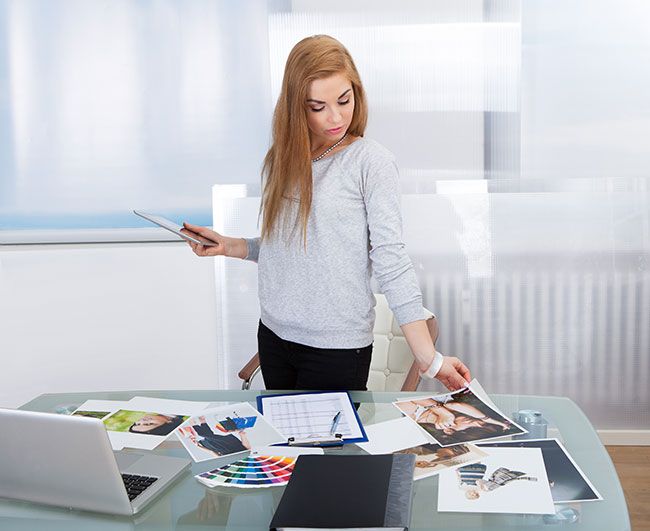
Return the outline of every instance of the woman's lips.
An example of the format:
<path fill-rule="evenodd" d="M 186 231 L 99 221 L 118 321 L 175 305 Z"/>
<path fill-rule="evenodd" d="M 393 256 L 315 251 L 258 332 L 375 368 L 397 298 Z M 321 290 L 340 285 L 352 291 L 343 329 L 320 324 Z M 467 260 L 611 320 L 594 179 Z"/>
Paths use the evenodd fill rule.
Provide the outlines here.
<path fill-rule="evenodd" d="M 333 129 L 329 129 L 326 131 L 330 134 L 335 134 L 340 132 L 343 130 L 343 126 L 340 126 L 340 127 Z"/>

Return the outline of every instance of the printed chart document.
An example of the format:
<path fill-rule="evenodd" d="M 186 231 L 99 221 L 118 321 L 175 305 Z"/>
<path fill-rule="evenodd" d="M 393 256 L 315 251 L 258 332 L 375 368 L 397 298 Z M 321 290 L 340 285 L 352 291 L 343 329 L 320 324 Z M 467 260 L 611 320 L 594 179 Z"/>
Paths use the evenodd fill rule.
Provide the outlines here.
<path fill-rule="evenodd" d="M 349 395 L 347 392 L 324 392 L 322 393 L 304 393 L 281 395 L 261 395 L 257 397 L 258 409 L 271 424 L 288 440 L 292 438 L 299 443 L 328 445 L 337 434 L 342 435 L 340 443 L 353 443 L 364 442 L 368 440 L 366 434 Z"/>

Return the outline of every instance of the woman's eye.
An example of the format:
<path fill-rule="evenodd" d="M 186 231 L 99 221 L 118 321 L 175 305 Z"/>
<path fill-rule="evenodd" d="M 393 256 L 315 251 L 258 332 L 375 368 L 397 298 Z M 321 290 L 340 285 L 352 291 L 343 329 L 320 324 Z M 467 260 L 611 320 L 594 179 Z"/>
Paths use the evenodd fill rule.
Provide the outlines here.
<path fill-rule="evenodd" d="M 339 101 L 340 106 L 341 105 L 345 105 L 349 103 L 350 101 L 350 99 L 343 101 Z"/>
<path fill-rule="evenodd" d="M 315 108 L 313 107 L 310 109 L 314 112 L 319 112 L 323 110 L 324 108 L 325 107 Z"/>

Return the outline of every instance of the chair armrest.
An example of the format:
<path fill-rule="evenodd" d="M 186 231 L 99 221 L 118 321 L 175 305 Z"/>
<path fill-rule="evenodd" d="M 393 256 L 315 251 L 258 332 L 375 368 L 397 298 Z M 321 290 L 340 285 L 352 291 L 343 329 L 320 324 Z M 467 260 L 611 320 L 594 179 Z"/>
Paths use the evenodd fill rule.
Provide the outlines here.
<path fill-rule="evenodd" d="M 413 392 L 417 390 L 419 384 L 421 379 L 419 375 L 419 371 L 416 363 L 414 362 L 411 367 L 402 386 L 401 391 L 406 392 Z"/>
<path fill-rule="evenodd" d="M 435 315 L 431 315 L 431 316 L 427 318 L 426 323 L 431 337 L 434 345 L 434 347 L 436 343 L 439 335 L 439 328 L 437 319 Z"/>
<path fill-rule="evenodd" d="M 412 392 L 416 391 L 419 385 L 421 379 L 420 377 L 418 368 L 416 363 L 414 362 L 411 367 L 402 386 L 401 391 Z M 439 332 L 438 322 L 435 315 L 431 314 L 425 321 L 432 339 L 434 346 L 438 338 Z"/>
<path fill-rule="evenodd" d="M 244 367 L 240 370 L 238 374 L 239 378 L 247 382 L 253 377 L 260 365 L 259 355 L 257 352 Z"/>

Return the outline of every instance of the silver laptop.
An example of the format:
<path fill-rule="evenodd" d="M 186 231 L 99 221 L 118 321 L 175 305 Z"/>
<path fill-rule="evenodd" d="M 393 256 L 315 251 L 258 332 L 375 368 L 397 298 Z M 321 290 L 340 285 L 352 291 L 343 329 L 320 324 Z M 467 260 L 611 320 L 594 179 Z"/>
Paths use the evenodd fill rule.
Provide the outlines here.
<path fill-rule="evenodd" d="M 51 505 L 122 515 L 133 515 L 142 510 L 190 466 L 190 459 L 131 452 L 113 452 L 108 436 L 101 420 L 83 417 L 14 410 L 0 409 L 0 497 L 36 502 Z"/>

